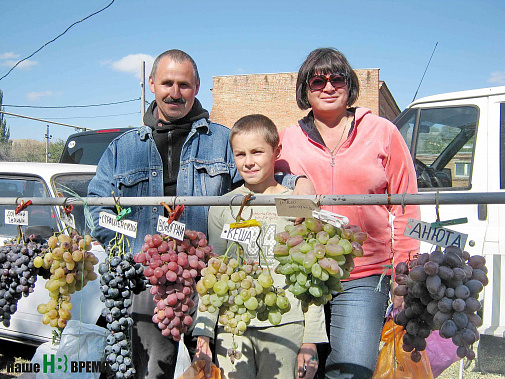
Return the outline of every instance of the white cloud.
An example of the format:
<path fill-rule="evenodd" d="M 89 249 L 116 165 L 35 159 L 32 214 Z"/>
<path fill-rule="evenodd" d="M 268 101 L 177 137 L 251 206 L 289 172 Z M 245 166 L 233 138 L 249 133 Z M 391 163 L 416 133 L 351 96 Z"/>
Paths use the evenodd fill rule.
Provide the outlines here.
<path fill-rule="evenodd" d="M 488 80 L 488 82 L 492 83 L 501 84 L 505 84 L 505 72 L 503 71 L 496 71 L 491 73 L 491 76 Z"/>
<path fill-rule="evenodd" d="M 31 92 L 26 95 L 27 99 L 30 101 L 34 102 L 44 97 L 48 97 L 60 95 L 62 94 L 62 92 L 44 91 L 42 92 Z"/>
<path fill-rule="evenodd" d="M 128 73 L 134 74 L 139 80 L 141 76 L 141 62 L 145 60 L 145 68 L 146 76 L 149 76 L 155 57 L 145 54 L 131 54 L 124 57 L 117 61 L 111 61 L 103 62 L 103 64 L 109 65 L 113 70 Z"/>
<path fill-rule="evenodd" d="M 9 59 L 14 59 L 19 57 L 19 55 L 12 52 L 8 52 L 0 54 L 0 60 Z"/>
<path fill-rule="evenodd" d="M 23 61 L 16 67 L 22 69 L 26 69 L 30 68 L 30 67 L 38 64 L 38 62 L 36 61 L 27 60 Z M 7 60 L 1 64 L 4 66 L 12 67 L 18 62 L 14 60 Z"/>

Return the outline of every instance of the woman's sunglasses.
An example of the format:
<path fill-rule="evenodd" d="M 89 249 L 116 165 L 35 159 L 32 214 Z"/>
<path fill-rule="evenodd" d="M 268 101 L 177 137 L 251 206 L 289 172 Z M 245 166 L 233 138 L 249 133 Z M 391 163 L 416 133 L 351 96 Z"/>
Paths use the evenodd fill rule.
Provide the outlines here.
<path fill-rule="evenodd" d="M 335 74 L 327 76 L 323 75 L 316 75 L 309 78 L 308 83 L 309 88 L 313 91 L 317 91 L 321 90 L 325 88 L 328 81 L 336 89 L 345 87 L 346 85 L 345 74 Z"/>

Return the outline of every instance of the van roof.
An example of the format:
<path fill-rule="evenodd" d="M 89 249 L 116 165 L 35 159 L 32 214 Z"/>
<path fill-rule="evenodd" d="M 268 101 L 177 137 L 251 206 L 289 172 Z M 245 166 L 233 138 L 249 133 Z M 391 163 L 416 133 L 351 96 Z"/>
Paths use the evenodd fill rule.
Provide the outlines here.
<path fill-rule="evenodd" d="M 493 87 L 478 89 L 462 91 L 454 92 L 447 93 L 434 95 L 421 98 L 411 103 L 408 107 L 409 108 L 419 104 L 426 103 L 442 101 L 462 99 L 482 97 L 488 96 L 495 95 L 505 94 L 505 86 L 496 86 L 498 87 Z"/>

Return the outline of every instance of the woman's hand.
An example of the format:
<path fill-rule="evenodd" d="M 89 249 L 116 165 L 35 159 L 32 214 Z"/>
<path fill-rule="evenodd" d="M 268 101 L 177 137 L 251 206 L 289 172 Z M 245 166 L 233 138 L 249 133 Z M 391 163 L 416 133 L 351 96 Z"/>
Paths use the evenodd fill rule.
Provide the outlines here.
<path fill-rule="evenodd" d="M 297 361 L 298 359 L 298 378 L 310 379 L 314 378 L 318 368 L 318 356 L 317 351 L 316 344 L 310 343 L 303 343 L 299 351 Z"/>
<path fill-rule="evenodd" d="M 199 336 L 197 340 L 197 344 L 196 351 L 194 357 L 193 362 L 200 360 L 205 361 L 204 372 L 206 379 L 211 377 L 212 353 L 209 342 L 209 337 L 205 336 Z"/>

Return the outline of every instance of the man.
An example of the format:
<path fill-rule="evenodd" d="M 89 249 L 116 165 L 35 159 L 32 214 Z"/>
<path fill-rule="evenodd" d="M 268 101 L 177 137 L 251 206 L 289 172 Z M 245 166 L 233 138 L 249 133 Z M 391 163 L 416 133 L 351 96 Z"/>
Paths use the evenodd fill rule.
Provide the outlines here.
<path fill-rule="evenodd" d="M 231 148 L 228 141 L 229 128 L 208 121 L 209 114 L 196 98 L 200 84 L 196 62 L 186 53 L 179 50 L 169 50 L 160 55 L 155 61 L 149 78 L 149 86 L 155 97 L 144 116 L 145 126 L 128 131 L 112 141 L 99 162 L 96 174 L 88 187 L 88 196 L 110 197 L 113 190 L 115 197 L 178 196 L 217 196 L 230 192 L 232 184 L 241 180 L 236 168 Z M 155 305 L 148 290 L 134 297 L 132 309 L 133 325 L 133 359 L 138 378 L 172 378 L 177 357 L 177 344 L 172 339 L 164 337 L 151 319 Z M 158 217 L 164 213 L 163 206 L 134 206 L 128 219 L 138 222 L 137 236 L 132 245 L 133 253 L 139 253 L 146 234 L 155 233 Z M 202 206 L 186 207 L 179 221 L 185 224 L 188 229 L 207 232 L 207 219 L 208 207 Z M 103 207 L 90 207 L 95 228 L 92 234 L 105 247 L 116 233 L 98 226 L 99 211 L 114 209 Z M 195 342 L 187 332 L 185 342 L 190 352 L 194 351 Z M 294 177 L 290 177 L 282 183 L 292 189 Z"/>

